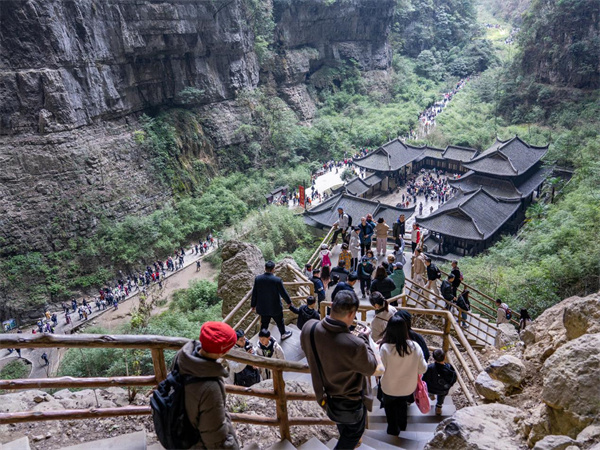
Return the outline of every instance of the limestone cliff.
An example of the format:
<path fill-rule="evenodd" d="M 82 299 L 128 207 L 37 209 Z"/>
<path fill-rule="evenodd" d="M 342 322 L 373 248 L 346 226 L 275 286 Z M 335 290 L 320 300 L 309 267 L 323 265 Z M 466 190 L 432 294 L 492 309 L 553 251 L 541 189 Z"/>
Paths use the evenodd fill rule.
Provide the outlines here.
<path fill-rule="evenodd" d="M 180 92 L 191 87 L 198 95 L 194 106 L 203 120 L 197 131 L 205 145 L 185 154 L 217 167 L 216 150 L 234 151 L 243 143 L 237 129 L 249 120 L 250 113 L 236 100 L 240 92 L 265 84 L 272 86 L 302 120 L 310 121 L 316 108 L 305 84 L 321 70 L 352 58 L 363 71 L 384 70 L 390 67 L 391 54 L 387 38 L 395 5 L 394 0 L 266 0 L 274 22 L 271 65 L 259 68 L 255 43 L 252 6 L 248 0 L 132 0 L 7 0 L 0 2 L 0 232 L 0 258 L 30 251 L 49 252 L 66 248 L 70 240 L 95 233 L 100 219 L 118 220 L 127 215 L 148 214 L 172 199 L 171 188 L 158 180 L 145 148 L 136 143 L 134 133 L 139 127 L 139 114 L 150 114 L 180 104 Z"/>

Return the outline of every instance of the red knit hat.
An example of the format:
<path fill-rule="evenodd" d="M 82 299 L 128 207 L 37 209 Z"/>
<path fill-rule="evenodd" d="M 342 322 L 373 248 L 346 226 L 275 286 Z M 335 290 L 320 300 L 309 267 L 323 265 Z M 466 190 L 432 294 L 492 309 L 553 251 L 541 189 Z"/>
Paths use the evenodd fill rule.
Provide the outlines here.
<path fill-rule="evenodd" d="M 221 322 L 207 322 L 202 325 L 199 339 L 203 350 L 209 353 L 220 354 L 227 353 L 235 344 L 237 340 L 236 332 L 228 324 Z"/>

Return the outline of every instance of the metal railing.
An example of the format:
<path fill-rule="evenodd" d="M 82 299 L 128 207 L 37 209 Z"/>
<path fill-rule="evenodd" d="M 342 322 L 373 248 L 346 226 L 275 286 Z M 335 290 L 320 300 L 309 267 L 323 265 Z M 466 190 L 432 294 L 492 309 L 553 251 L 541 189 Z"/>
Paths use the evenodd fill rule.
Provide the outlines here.
<path fill-rule="evenodd" d="M 93 388 L 117 386 L 121 387 L 142 386 L 155 386 L 166 378 L 168 374 L 164 354 L 164 350 L 179 350 L 190 340 L 183 338 L 148 335 L 96 335 L 88 334 L 66 335 L 54 335 L 12 334 L 0 336 L 0 348 L 46 348 L 50 347 L 73 348 L 94 348 L 143 349 L 151 351 L 154 370 L 154 375 L 142 376 L 98 377 L 67 377 L 31 379 L 0 380 L 0 389 L 8 390 L 58 388 Z M 273 389 L 248 388 L 231 385 L 225 385 L 226 392 L 232 394 L 265 398 L 276 401 L 276 418 L 271 417 L 236 413 L 229 413 L 233 422 L 260 425 L 279 426 L 281 438 L 291 440 L 290 426 L 317 425 L 334 425 L 329 419 L 316 417 L 288 417 L 287 401 L 316 401 L 315 394 L 286 392 L 283 372 L 310 373 L 308 366 L 299 362 L 280 360 L 251 355 L 237 350 L 231 350 L 224 359 L 268 369 L 273 373 Z M 110 408 L 98 408 L 0 413 L 0 424 L 57 420 L 67 420 L 122 416 L 145 415 L 151 414 L 151 406 L 126 406 Z"/>

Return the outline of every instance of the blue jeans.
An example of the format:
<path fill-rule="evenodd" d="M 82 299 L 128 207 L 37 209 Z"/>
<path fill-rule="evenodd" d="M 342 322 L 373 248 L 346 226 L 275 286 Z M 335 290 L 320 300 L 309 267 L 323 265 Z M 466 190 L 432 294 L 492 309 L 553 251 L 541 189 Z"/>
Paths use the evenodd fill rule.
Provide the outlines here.
<path fill-rule="evenodd" d="M 337 426 L 340 436 L 337 444 L 334 449 L 337 450 L 352 450 L 356 447 L 364 432 L 366 425 L 367 409 L 365 408 L 362 420 L 354 424 L 337 424 Z"/>

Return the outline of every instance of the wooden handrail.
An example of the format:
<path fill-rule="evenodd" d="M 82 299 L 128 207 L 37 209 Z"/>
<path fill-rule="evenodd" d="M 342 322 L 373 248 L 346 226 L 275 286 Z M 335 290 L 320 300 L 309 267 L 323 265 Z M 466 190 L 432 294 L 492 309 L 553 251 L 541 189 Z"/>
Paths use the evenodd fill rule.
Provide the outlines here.
<path fill-rule="evenodd" d="M 495 320 L 496 316 L 492 313 L 496 313 L 495 303 L 495 299 L 478 290 L 473 286 L 461 281 L 461 284 L 464 285 L 465 289 L 478 294 L 482 296 L 493 303 L 492 307 L 488 304 L 475 297 L 470 297 L 478 303 L 488 308 L 492 311 L 491 317 Z M 520 314 L 513 310 L 513 317 L 510 321 L 517 326 L 519 326 Z M 448 273 L 441 269 L 440 270 L 444 275 L 448 276 Z"/>
<path fill-rule="evenodd" d="M 23 333 L 21 334 L 8 334 L 0 335 L 0 348 L 49 348 L 53 347 L 84 348 L 112 348 L 135 349 L 155 349 L 178 350 L 186 344 L 190 340 L 185 338 L 161 336 L 159 335 L 118 335 L 84 334 L 65 335 L 59 334 L 37 334 Z"/>
<path fill-rule="evenodd" d="M 119 386 L 119 387 L 136 386 L 157 386 L 157 378 L 153 375 L 147 376 L 110 377 L 106 378 L 101 377 L 91 378 L 64 377 L 54 378 L 0 380 L 0 389 L 8 390 L 52 388 L 67 388 L 84 387 L 95 388 Z"/>
<path fill-rule="evenodd" d="M 229 324 L 230 322 L 237 313 L 243 306 L 248 299 L 250 298 L 252 292 L 251 288 L 238 303 L 228 314 L 222 321 Z"/>

